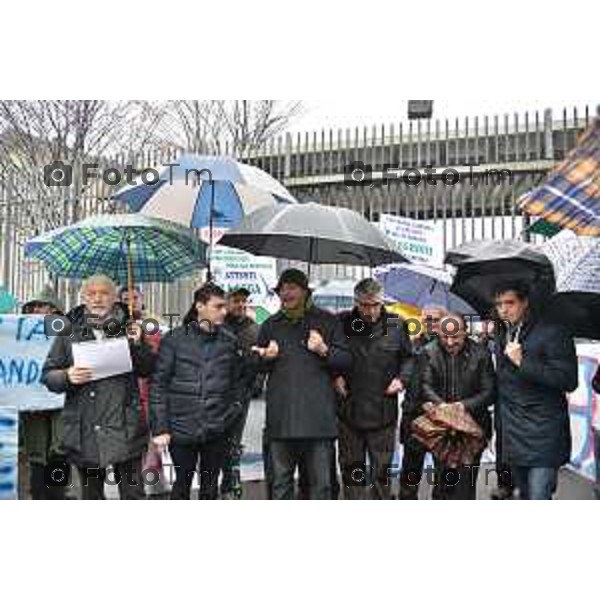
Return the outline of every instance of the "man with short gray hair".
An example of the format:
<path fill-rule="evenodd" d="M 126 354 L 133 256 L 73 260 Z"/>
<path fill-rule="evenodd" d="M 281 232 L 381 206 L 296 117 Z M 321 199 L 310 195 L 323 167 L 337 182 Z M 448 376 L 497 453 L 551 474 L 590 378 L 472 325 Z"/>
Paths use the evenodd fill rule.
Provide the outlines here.
<path fill-rule="evenodd" d="M 347 376 L 336 379 L 336 388 L 340 397 L 338 414 L 339 420 L 339 441 L 340 463 L 344 486 L 344 499 L 364 499 L 368 480 L 372 478 L 371 492 L 376 499 L 391 499 L 391 483 L 389 476 L 395 445 L 398 416 L 398 393 L 404 389 L 408 382 L 412 368 L 412 353 L 408 336 L 395 316 L 385 312 L 382 284 L 372 279 L 364 279 L 355 286 L 355 309 L 340 315 L 353 357 L 353 366 Z M 367 473 L 366 460 L 368 454 L 371 476 Z"/>
<path fill-rule="evenodd" d="M 74 308 L 67 316 L 73 332 L 56 337 L 43 367 L 41 381 L 50 391 L 65 395 L 63 449 L 70 464 L 76 465 L 80 473 L 82 500 L 104 499 L 104 482 L 117 481 L 121 498 L 129 500 L 145 499 L 142 475 L 142 453 L 147 449 L 148 429 L 140 408 L 138 378 L 150 376 L 154 368 L 155 357 L 142 335 L 141 326 L 131 323 L 117 299 L 117 291 L 114 282 L 104 275 L 96 275 L 83 282 L 81 290 L 83 304 Z M 99 349 L 107 338 L 126 338 L 132 364 L 124 365 L 123 372 L 109 377 L 97 377 L 90 365 L 78 364 L 73 348 L 77 345 L 96 345 Z M 109 465 L 113 468 L 114 478 L 106 477 Z M 51 477 L 47 485 L 62 485 Z"/>

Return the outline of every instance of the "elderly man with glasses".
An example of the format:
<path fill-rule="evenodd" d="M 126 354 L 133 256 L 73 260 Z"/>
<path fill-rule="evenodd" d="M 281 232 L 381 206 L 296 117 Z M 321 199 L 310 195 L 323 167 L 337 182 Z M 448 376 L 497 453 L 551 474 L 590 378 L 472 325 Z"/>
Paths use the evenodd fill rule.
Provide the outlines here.
<path fill-rule="evenodd" d="M 355 306 L 353 310 L 340 315 L 353 357 L 353 367 L 347 375 L 336 380 L 336 387 L 340 397 L 338 414 L 339 420 L 339 441 L 340 463 L 344 486 L 344 499 L 365 499 L 366 486 L 370 484 L 370 496 L 376 499 L 391 499 L 390 471 L 394 452 L 398 419 L 398 394 L 407 386 L 412 368 L 412 352 L 408 336 L 396 317 L 386 312 L 383 301 L 383 290 L 380 283 L 372 279 L 365 279 L 355 286 Z M 368 456 L 369 469 L 366 462 Z"/>

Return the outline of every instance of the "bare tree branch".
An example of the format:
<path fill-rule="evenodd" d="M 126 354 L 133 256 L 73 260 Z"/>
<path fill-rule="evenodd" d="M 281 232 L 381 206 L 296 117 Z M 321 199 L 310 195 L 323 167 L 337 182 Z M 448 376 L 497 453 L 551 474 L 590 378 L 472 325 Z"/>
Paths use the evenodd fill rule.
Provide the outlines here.
<path fill-rule="evenodd" d="M 274 100 L 234 100 L 230 101 L 216 100 L 175 100 L 167 103 L 164 119 L 159 133 L 171 144 L 192 152 L 223 154 L 227 146 L 234 156 L 240 157 L 259 149 L 267 142 L 283 132 L 293 119 L 299 115 L 302 105 L 298 102 L 286 102 Z"/>

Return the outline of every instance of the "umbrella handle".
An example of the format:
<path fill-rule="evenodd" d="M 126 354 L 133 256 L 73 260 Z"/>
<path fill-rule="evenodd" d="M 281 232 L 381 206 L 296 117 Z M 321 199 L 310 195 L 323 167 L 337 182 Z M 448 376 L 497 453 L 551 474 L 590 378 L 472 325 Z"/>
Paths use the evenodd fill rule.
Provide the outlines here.
<path fill-rule="evenodd" d="M 314 237 L 310 237 L 309 246 L 309 254 L 307 264 L 307 277 L 310 283 L 311 272 L 311 269 L 314 251 L 315 238 Z"/>
<path fill-rule="evenodd" d="M 126 240 L 127 250 L 127 258 L 128 280 L 128 306 L 129 314 L 130 318 L 133 318 L 133 269 L 131 251 L 131 241 L 128 233 Z"/>
<path fill-rule="evenodd" d="M 211 199 L 210 203 L 209 224 L 209 243 L 208 254 L 207 277 L 207 282 L 211 282 L 213 277 L 212 272 L 212 259 L 213 241 L 214 219 L 214 207 L 215 197 L 214 182 L 212 178 L 212 174 L 209 170 L 209 176 L 211 188 Z"/>

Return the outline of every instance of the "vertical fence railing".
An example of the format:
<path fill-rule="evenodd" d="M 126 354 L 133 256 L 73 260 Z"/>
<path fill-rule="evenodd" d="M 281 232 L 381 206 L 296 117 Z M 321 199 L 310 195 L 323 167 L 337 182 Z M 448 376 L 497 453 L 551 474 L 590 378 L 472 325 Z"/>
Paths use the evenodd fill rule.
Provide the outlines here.
<path fill-rule="evenodd" d="M 515 207 L 515 198 L 538 183 L 554 163 L 564 158 L 597 110 L 565 109 L 556 115 L 549 111 L 456 119 L 413 121 L 359 128 L 287 133 L 237 158 L 264 169 L 283 182 L 299 200 L 314 200 L 327 204 L 355 209 L 369 219 L 377 219 L 382 212 L 443 222 L 444 249 L 474 237 L 506 238 L 521 235 L 524 220 Z M 46 230 L 95 214 L 126 210 L 111 203 L 109 199 L 115 188 L 96 178 L 76 197 L 64 188 L 46 189 L 39 174 L 0 167 L 0 283 L 24 301 L 40 290 L 49 277 L 44 268 L 24 256 L 24 245 L 27 239 Z M 360 161 L 380 174 L 387 165 L 401 169 L 433 167 L 438 170 L 474 165 L 513 169 L 513 177 L 509 184 L 491 183 L 480 176 L 451 187 L 422 185 L 414 189 L 399 182 L 375 187 L 347 187 L 343 180 L 344 166 Z M 154 312 L 181 311 L 189 304 L 193 283 L 184 281 L 174 285 L 150 285 L 146 287 L 152 299 L 148 307 Z M 100 161 L 99 172 L 110 166 L 122 170 L 129 163 L 136 168 L 155 167 L 176 160 L 180 151 L 171 148 L 134 155 L 119 154 Z M 357 271 L 343 266 L 325 266 L 313 270 L 316 277 L 357 275 Z M 63 281 L 58 292 L 69 307 L 77 300 L 75 286 Z M 229 146 L 222 145 L 226 153 L 234 152 Z"/>

